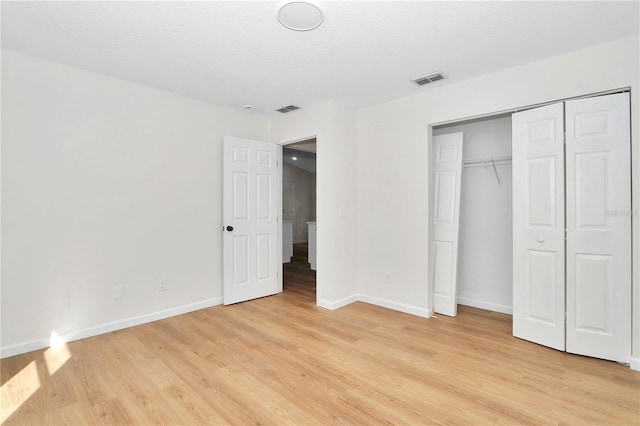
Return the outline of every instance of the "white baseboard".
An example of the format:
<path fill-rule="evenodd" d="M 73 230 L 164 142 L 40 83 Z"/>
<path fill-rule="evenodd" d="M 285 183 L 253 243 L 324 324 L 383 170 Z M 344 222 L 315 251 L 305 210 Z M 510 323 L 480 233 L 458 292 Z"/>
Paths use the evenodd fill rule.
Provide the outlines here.
<path fill-rule="evenodd" d="M 322 299 L 317 300 L 317 306 L 327 309 L 331 310 L 335 310 L 355 302 L 360 301 L 357 294 L 339 300 L 334 302 Z"/>
<path fill-rule="evenodd" d="M 512 306 L 496 304 L 488 302 L 481 301 L 476 299 L 457 296 L 457 303 L 463 305 L 482 309 L 497 312 L 508 314 L 513 314 L 513 310 Z"/>
<path fill-rule="evenodd" d="M 416 306 L 404 304 L 379 298 L 369 296 L 360 294 L 358 295 L 358 299 L 363 302 L 410 314 L 426 318 L 432 317 L 432 311 L 429 309 L 421 308 Z"/>
<path fill-rule="evenodd" d="M 630 367 L 631 369 L 636 371 L 640 371 L 640 357 L 633 357 L 633 355 L 630 359 Z"/>
<path fill-rule="evenodd" d="M 69 342 L 135 326 L 206 308 L 222 304 L 222 297 L 219 297 L 166 309 L 121 320 L 110 322 L 64 334 L 61 337 L 63 341 Z M 0 358 L 8 357 L 28 352 L 45 348 L 50 346 L 50 336 L 46 336 L 41 338 L 0 348 Z"/>

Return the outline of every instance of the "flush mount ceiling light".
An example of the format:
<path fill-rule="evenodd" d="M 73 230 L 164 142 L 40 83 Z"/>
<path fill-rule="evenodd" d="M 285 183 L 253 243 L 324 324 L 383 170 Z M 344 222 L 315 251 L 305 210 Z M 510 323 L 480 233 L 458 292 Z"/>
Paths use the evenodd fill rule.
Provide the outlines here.
<path fill-rule="evenodd" d="M 278 11 L 277 17 L 279 22 L 285 27 L 291 30 L 298 31 L 310 31 L 320 26 L 324 19 L 323 13 L 316 5 L 302 1 L 295 1 L 283 5 Z"/>

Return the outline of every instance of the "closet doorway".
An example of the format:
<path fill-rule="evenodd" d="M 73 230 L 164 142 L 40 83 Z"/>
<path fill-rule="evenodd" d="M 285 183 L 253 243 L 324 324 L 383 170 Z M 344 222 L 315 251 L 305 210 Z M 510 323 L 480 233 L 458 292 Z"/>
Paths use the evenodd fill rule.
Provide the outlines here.
<path fill-rule="evenodd" d="M 447 281 L 453 279 L 457 284 L 457 294 L 453 303 L 510 314 L 512 313 L 512 232 L 511 113 L 486 118 L 464 121 L 433 128 L 434 143 L 437 137 L 462 133 L 461 175 L 459 200 L 451 200 L 452 210 L 458 209 L 454 202 L 459 201 L 457 265 L 447 266 L 451 273 L 432 275 L 434 282 L 434 299 L 441 293 L 447 292 Z M 437 270 L 436 263 L 447 262 L 446 256 L 438 256 L 438 240 L 432 246 L 431 272 Z M 436 309 L 440 313 L 447 313 Z"/>
<path fill-rule="evenodd" d="M 430 197 L 432 209 L 430 275 L 429 279 L 436 312 L 452 315 L 440 305 L 438 291 L 448 291 L 454 303 L 513 314 L 513 336 L 563 351 L 626 363 L 631 360 L 631 195 L 629 93 L 623 91 L 584 97 L 533 107 L 514 113 L 433 127 L 433 176 Z M 462 156 L 444 156 L 449 163 L 460 162 L 461 195 L 446 189 L 441 171 L 441 137 L 454 132 L 463 133 Z M 444 246 L 437 233 L 438 222 L 455 219 L 455 214 L 441 214 L 448 211 L 459 212 L 459 248 L 448 257 L 438 255 L 438 248 Z M 438 202 L 441 194 L 454 193 L 457 197 L 445 197 L 449 205 Z M 493 186 L 487 181 L 493 174 Z M 500 135 L 493 130 L 503 127 Z"/>
<path fill-rule="evenodd" d="M 316 298 L 315 254 L 316 188 L 316 138 L 311 138 L 283 146 L 282 157 L 283 162 L 282 175 L 282 212 L 283 222 L 282 226 L 283 256 L 283 292 L 295 292 L 314 302 Z"/>

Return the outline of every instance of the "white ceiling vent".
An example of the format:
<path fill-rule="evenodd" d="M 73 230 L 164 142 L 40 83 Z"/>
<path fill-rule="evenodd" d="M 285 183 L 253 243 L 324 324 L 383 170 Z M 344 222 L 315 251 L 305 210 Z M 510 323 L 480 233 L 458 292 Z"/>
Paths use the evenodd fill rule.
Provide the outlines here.
<path fill-rule="evenodd" d="M 425 85 L 446 78 L 440 73 L 436 73 L 423 77 L 417 78 L 411 81 L 415 84 L 419 86 Z"/>
<path fill-rule="evenodd" d="M 283 113 L 287 113 L 301 108 L 299 107 L 294 105 L 291 105 L 287 106 L 277 109 L 277 111 Z"/>

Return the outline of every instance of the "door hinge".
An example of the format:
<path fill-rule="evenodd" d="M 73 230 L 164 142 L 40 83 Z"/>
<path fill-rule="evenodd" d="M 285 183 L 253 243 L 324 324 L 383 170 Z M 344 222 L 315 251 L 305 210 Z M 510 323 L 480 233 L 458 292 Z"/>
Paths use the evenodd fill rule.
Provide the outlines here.
<path fill-rule="evenodd" d="M 566 144 L 566 132 L 563 132 L 563 143 Z"/>
<path fill-rule="evenodd" d="M 567 237 L 567 229 L 564 229 L 564 238 L 566 241 Z"/>

